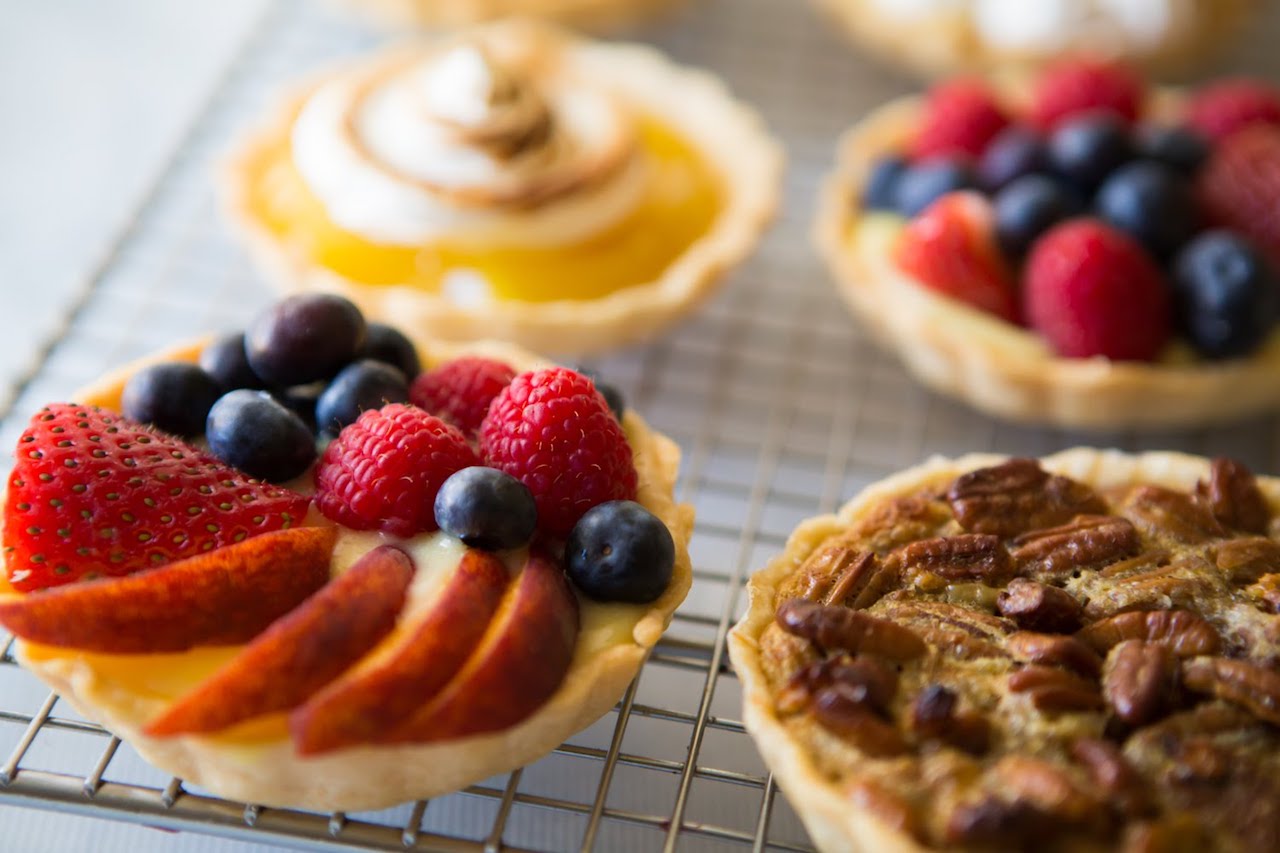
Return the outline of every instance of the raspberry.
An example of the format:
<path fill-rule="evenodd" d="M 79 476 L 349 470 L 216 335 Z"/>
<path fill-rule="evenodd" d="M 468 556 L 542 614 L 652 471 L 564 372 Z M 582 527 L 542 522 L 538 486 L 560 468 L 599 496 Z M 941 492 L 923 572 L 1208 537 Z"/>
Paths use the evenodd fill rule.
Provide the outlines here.
<path fill-rule="evenodd" d="M 504 363 L 480 357 L 462 357 L 434 368 L 418 376 L 410 386 L 410 400 L 416 405 L 452 424 L 468 435 L 474 435 L 494 398 L 516 375 L 514 370 Z"/>
<path fill-rule="evenodd" d="M 1115 360 L 1153 360 L 1169 338 L 1171 305 L 1169 288 L 1156 264 L 1137 242 L 1119 231 L 1093 219 L 1077 219 L 1053 228 L 1034 245 L 1024 273 L 1024 297 L 1028 322 L 1052 345 L 1059 355 L 1074 358 L 1102 356 Z"/>
<path fill-rule="evenodd" d="M 912 158 L 918 161 L 933 157 L 963 155 L 976 159 L 981 156 L 990 141 L 1009 124 L 1009 120 L 989 89 L 981 81 L 960 79 L 934 87 L 929 94 L 922 121 L 911 149 Z"/>
<path fill-rule="evenodd" d="M 497 396 L 480 428 L 480 449 L 488 464 L 509 474 L 525 484 L 537 503 L 540 529 L 555 536 L 565 537 L 585 511 L 606 501 L 635 499 L 637 476 L 630 447 L 619 424 L 590 379 L 567 368 L 552 368 L 522 374 Z"/>
<path fill-rule="evenodd" d="M 896 248 L 895 259 L 898 266 L 926 287 L 1012 322 L 1016 322 L 1017 316 L 1014 282 L 995 241 L 993 215 L 990 203 L 978 193 L 962 192 L 945 195 L 907 225 Z"/>
<path fill-rule="evenodd" d="M 1237 232 L 1249 239 L 1269 257 L 1274 265 L 1280 268 L 1280 128 L 1267 125 L 1255 125 L 1239 131 L 1218 144 L 1198 178 L 1197 191 L 1204 213 L 1213 222 Z"/>
<path fill-rule="evenodd" d="M 480 463 L 461 431 L 417 407 L 396 403 L 362 413 L 356 422 L 343 429 L 327 448 L 315 471 L 316 505 L 326 518 L 356 530 L 379 530 L 403 538 L 438 529 L 434 514 L 435 497 L 444 481 L 457 471 Z"/>
<path fill-rule="evenodd" d="M 1211 139 L 1221 140 L 1246 127 L 1255 124 L 1280 125 L 1280 90 L 1262 81 L 1245 78 L 1235 78 L 1220 81 L 1199 90 L 1186 107 L 1186 120 L 1189 126 Z"/>
<path fill-rule="evenodd" d="M 1037 82 L 1032 98 L 1030 121 L 1044 131 L 1050 131 L 1067 118 L 1086 112 L 1103 111 L 1113 113 L 1130 124 L 1139 117 L 1145 95 L 1145 84 L 1139 75 L 1131 69 L 1119 63 L 1084 60 L 1077 60 L 1061 64 L 1047 71 Z"/>
<path fill-rule="evenodd" d="M 292 491 L 253 480 L 177 439 L 151 430 L 96 407 L 54 403 L 35 415 L 18 442 L 4 513 L 3 541 L 5 570 L 11 585 L 24 592 L 103 575 L 120 576 L 159 566 L 293 525 L 306 515 L 309 499 Z"/>

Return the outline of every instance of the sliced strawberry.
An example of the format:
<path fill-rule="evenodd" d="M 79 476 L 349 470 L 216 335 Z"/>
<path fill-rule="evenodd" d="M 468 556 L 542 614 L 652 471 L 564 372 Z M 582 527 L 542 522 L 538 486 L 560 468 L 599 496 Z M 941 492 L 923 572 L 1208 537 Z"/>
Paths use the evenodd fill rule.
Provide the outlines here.
<path fill-rule="evenodd" d="M 958 192 L 945 195 L 908 224 L 896 248 L 895 259 L 898 266 L 926 287 L 1011 322 L 1017 322 L 1018 315 L 1015 282 L 995 240 L 991 206 L 983 196 L 974 192 Z"/>
<path fill-rule="evenodd" d="M 1049 131 L 1065 120 L 1087 112 L 1109 112 L 1129 123 L 1135 121 L 1140 114 L 1146 94 L 1144 82 L 1137 72 L 1120 63 L 1094 60 L 1074 60 L 1060 64 L 1044 73 L 1035 86 L 1030 113 L 1031 122 L 1044 131 Z"/>
<path fill-rule="evenodd" d="M 1009 124 L 1009 119 L 994 95 L 982 81 L 959 79 L 936 86 L 929 93 L 921 123 L 911 147 L 912 158 L 918 161 L 929 158 L 962 156 L 976 159 L 981 156 L 990 141 Z"/>
<path fill-rule="evenodd" d="M 1197 190 L 1204 211 L 1212 222 L 1240 233 L 1263 250 L 1276 266 L 1280 268 L 1280 127 L 1261 124 L 1246 127 L 1218 143 L 1198 178 Z"/>
<path fill-rule="evenodd" d="M 155 432 L 97 407 L 53 403 L 35 416 L 17 444 L 16 464 L 9 478 L 3 533 L 5 571 L 11 585 L 20 591 L 31 591 L 93 577 L 127 575 L 144 568 L 155 567 L 301 522 L 310 500 L 289 490 L 255 481 L 173 437 Z"/>

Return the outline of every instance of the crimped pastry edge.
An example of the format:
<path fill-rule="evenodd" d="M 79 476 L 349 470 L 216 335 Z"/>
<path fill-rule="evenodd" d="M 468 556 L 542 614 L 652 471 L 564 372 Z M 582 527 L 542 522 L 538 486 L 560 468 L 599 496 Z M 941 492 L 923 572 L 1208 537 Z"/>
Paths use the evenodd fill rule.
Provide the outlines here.
<path fill-rule="evenodd" d="M 853 250 L 849 237 L 860 216 L 855 202 L 874 159 L 890 150 L 901 149 L 917 124 L 924 99 L 911 95 L 883 105 L 845 133 L 839 142 L 836 167 L 823 182 L 812 237 L 848 307 L 880 341 L 895 352 L 918 381 L 940 393 L 963 401 L 982 412 L 1016 422 L 1093 430 L 1193 427 L 1229 422 L 1280 407 L 1280 385 L 1273 380 L 1280 363 L 1280 350 L 1270 344 L 1253 357 L 1222 362 L 1175 365 L 1055 357 L 1043 347 L 1028 357 L 1021 341 L 1014 356 L 1005 344 L 1013 335 L 1033 341 L 1033 335 L 911 282 L 903 273 L 886 274 L 887 258 L 869 260 Z M 1174 91 L 1157 92 L 1156 111 L 1166 109 L 1178 97 Z"/>
<path fill-rule="evenodd" d="M 536 302 L 493 300 L 479 308 L 463 308 L 438 295 L 407 286 L 359 284 L 306 260 L 272 235 L 251 209 L 251 177 L 256 163 L 286 130 L 304 101 L 321 82 L 343 73 L 342 67 L 308 81 L 277 103 L 264 123 L 250 130 L 232 150 L 217 180 L 225 216 L 268 281 L 285 292 L 327 291 L 349 297 L 372 319 L 388 318 L 415 334 L 453 341 L 498 339 L 539 351 L 581 356 L 616 349 L 649 338 L 701 304 L 729 270 L 746 259 L 777 212 L 784 156 L 756 111 L 733 96 L 720 78 L 705 70 L 678 65 L 648 45 L 582 40 L 546 24 L 518 19 L 506 25 L 529 28 L 530 38 L 558 38 L 609 63 L 612 84 L 628 99 L 679 130 L 705 157 L 707 166 L 717 171 L 723 191 L 722 209 L 709 230 L 672 263 L 658 280 L 629 287 L 597 299 Z M 397 48 L 388 48 L 379 55 L 394 56 Z"/>
<path fill-rule="evenodd" d="M 634 626 L 630 643 L 619 643 L 585 659 L 577 657 L 557 692 L 529 718 L 507 730 L 436 744 L 355 747 L 315 758 L 299 758 L 287 738 L 264 744 L 227 744 L 215 736 L 147 737 L 140 726 L 156 711 L 155 703 L 124 692 L 100 678 L 90 666 L 72 656 L 32 660 L 19 640 L 16 645 L 17 659 L 86 718 L 98 722 L 131 745 L 152 765 L 225 798 L 262 805 L 320 810 L 372 810 L 444 794 L 537 760 L 606 713 L 621 697 L 689 591 L 693 574 L 688 549 L 694 517 L 692 506 L 676 503 L 673 496 L 681 452 L 672 440 L 652 430 L 634 411 L 627 411 L 624 425 L 635 456 L 640 485 L 637 500 L 668 524 L 676 544 L 676 566 L 667 589 Z M 127 365 L 79 392 L 77 402 L 117 409 L 125 380 L 144 365 L 164 361 L 194 361 L 210 338 L 179 346 Z M 519 370 L 535 369 L 551 363 L 511 345 L 489 341 L 465 345 L 417 341 L 425 366 L 470 353 L 503 359 Z"/>
<path fill-rule="evenodd" d="M 955 12 L 941 11 L 930 18 L 893 20 L 865 0 L 812 0 L 831 19 L 838 24 L 848 38 L 886 64 L 924 78 L 938 78 L 958 73 L 1002 71 L 1043 67 L 1073 51 L 1012 50 L 988 44 L 975 34 L 971 23 Z M 1258 0 L 1213 0 L 1214 19 L 1180 39 L 1166 40 L 1147 50 L 1136 46 L 1118 53 L 1120 58 L 1162 75 L 1185 76 L 1223 52 L 1259 5 Z"/>
<path fill-rule="evenodd" d="M 836 512 L 802 521 L 789 536 L 783 552 L 748 581 L 749 610 L 727 636 L 730 659 L 743 686 L 744 723 L 768 766 L 820 850 L 856 853 L 926 853 L 938 849 L 922 846 L 906 834 L 887 825 L 866 810 L 860 810 L 829 781 L 799 743 L 791 738 L 775 712 L 773 697 L 760 661 L 759 639 L 776 615 L 779 588 L 827 538 L 846 530 L 889 499 L 947 483 L 966 472 L 1004 462 L 1012 457 L 998 454 L 971 454 L 956 458 L 935 457 L 868 486 Z M 1039 459 L 1046 471 L 1073 478 L 1099 489 L 1141 483 L 1188 491 L 1209 472 L 1210 459 L 1176 452 L 1129 454 L 1120 451 L 1078 447 Z M 1257 477 L 1258 485 L 1273 508 L 1280 503 L 1280 478 Z"/>

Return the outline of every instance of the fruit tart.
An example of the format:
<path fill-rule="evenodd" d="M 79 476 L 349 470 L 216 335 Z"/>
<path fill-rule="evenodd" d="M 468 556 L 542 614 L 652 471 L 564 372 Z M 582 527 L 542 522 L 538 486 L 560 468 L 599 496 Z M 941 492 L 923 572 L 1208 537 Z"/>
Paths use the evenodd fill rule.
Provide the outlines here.
<path fill-rule="evenodd" d="M 342 5 L 378 24 L 391 28 L 443 28 L 463 26 L 514 16 L 524 16 L 557 22 L 588 31 L 602 33 L 628 28 L 659 16 L 680 5 L 680 0 L 338 0 Z"/>
<path fill-rule="evenodd" d="M 815 236 L 846 302 L 923 383 L 991 414 L 1020 421 L 1090 428 L 1189 426 L 1236 419 L 1280 404 L 1280 337 L 1276 337 L 1280 252 L 1280 90 L 1260 81 L 1233 78 L 1190 91 L 1149 90 L 1139 75 L 1114 63 L 1075 59 L 1028 82 L 999 87 L 974 79 L 956 79 L 936 86 L 926 97 L 898 100 L 875 111 L 847 134 L 821 203 Z"/>
<path fill-rule="evenodd" d="M 1203 851 L 1270 851 L 1280 847 L 1280 542 L 1280 480 L 1256 477 L 1240 462 L 1167 453 L 1134 455 L 1078 448 L 1039 461 L 979 455 L 932 461 L 873 485 L 835 514 L 806 521 L 790 536 L 784 554 L 750 580 L 750 610 L 730 635 L 730 654 L 745 687 L 745 724 L 818 846 L 823 850 L 914 851 L 931 849 Z"/>
<path fill-rule="evenodd" d="M 17 636 L 17 659 L 85 716 L 106 726 L 159 768 L 228 798 L 261 804 L 331 810 L 371 809 L 448 792 L 535 760 L 606 712 L 622 694 L 689 589 L 691 509 L 671 499 L 679 451 L 628 408 L 615 389 L 504 344 L 416 345 L 392 327 L 368 323 L 349 301 L 326 293 L 291 297 L 259 316 L 246 332 L 186 346 L 108 377 L 68 404 L 52 404 L 36 414 L 19 442 L 5 500 L 0 625 Z"/>
<path fill-rule="evenodd" d="M 1038 67 L 1072 53 L 1088 50 L 1162 71 L 1184 71 L 1227 47 L 1263 5 L 1253 0 L 1033 0 L 819 0 L 819 4 L 835 17 L 860 46 L 895 66 L 925 75 L 940 76 L 956 72 Z"/>
<path fill-rule="evenodd" d="M 705 72 L 678 67 L 649 47 L 588 42 L 541 24 L 510 21 L 379 53 L 305 85 L 243 141 L 231 159 L 225 182 L 227 209 L 268 277 L 290 291 L 329 291 L 348 297 L 372 317 L 392 318 L 408 331 L 450 340 L 501 339 L 544 351 L 579 354 L 623 345 L 655 334 L 706 298 L 720 275 L 748 255 L 776 205 L 782 156 L 754 112 L 731 98 L 719 81 Z"/>

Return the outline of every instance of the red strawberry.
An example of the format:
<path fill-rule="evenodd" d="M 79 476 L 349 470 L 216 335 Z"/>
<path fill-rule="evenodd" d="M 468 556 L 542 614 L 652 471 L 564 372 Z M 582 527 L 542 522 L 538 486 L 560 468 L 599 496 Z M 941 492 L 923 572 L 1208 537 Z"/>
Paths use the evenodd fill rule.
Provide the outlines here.
<path fill-rule="evenodd" d="M 1075 358 L 1102 356 L 1115 360 L 1154 360 L 1170 336 L 1170 290 L 1155 262 L 1135 240 L 1095 219 L 1077 219 L 1052 228 L 1033 246 L 1024 275 L 1024 296 L 1028 323 L 1046 339 L 1060 356 Z"/>
<path fill-rule="evenodd" d="M 1239 131 L 1217 145 L 1199 176 L 1197 186 L 1198 195 L 1206 215 L 1213 222 L 1238 232 L 1253 242 L 1280 267 L 1280 128 L 1267 125 L 1256 125 Z"/>
<path fill-rule="evenodd" d="M 1264 81 L 1245 78 L 1234 78 L 1220 81 L 1200 89 L 1186 107 L 1186 120 L 1188 125 L 1211 139 L 1222 140 L 1245 127 L 1255 124 L 1280 125 L 1280 90 Z"/>
<path fill-rule="evenodd" d="M 325 517 L 354 530 L 379 530 L 404 538 L 437 529 L 434 511 L 435 497 L 444 481 L 458 470 L 481 463 L 460 431 L 418 407 L 398 403 L 366 411 L 330 443 L 315 470 L 316 506 Z"/>
<path fill-rule="evenodd" d="M 1138 73 L 1123 64 L 1090 60 L 1075 60 L 1063 63 L 1045 72 L 1036 84 L 1032 98 L 1030 120 L 1043 131 L 1051 130 L 1065 119 L 1085 112 L 1102 111 L 1113 113 L 1128 122 L 1134 122 L 1140 114 L 1145 96 L 1145 85 Z"/>
<path fill-rule="evenodd" d="M 53 403 L 35 416 L 19 441 L 4 513 L 4 564 L 9 582 L 18 590 L 29 591 L 65 584 L 87 577 L 127 575 L 141 569 L 155 567 L 300 522 L 307 512 L 308 499 L 287 489 L 260 483 L 173 437 L 155 432 L 97 407 Z"/>
<path fill-rule="evenodd" d="M 899 268 L 930 289 L 1012 322 L 1017 322 L 1016 290 L 1014 280 L 998 247 L 994 234 L 994 218 L 990 203 L 977 192 L 956 192 L 942 197 L 907 225 L 896 248 L 895 259 Z"/>
<path fill-rule="evenodd" d="M 1009 120 L 995 97 L 985 84 L 977 80 L 959 79 L 936 86 L 929 93 L 921 123 L 911 147 L 911 155 L 916 161 L 934 157 L 962 155 L 974 158 L 980 157 L 990 141 L 1009 124 Z"/>
<path fill-rule="evenodd" d="M 413 382 L 409 392 L 410 400 L 419 407 L 454 425 L 465 434 L 474 435 L 494 398 L 516 375 L 514 370 L 504 363 L 482 357 L 462 357 L 436 367 L 418 376 Z"/>
<path fill-rule="evenodd" d="M 620 425 L 590 379 L 568 368 L 552 368 L 522 374 L 497 396 L 480 428 L 480 446 L 487 463 L 522 481 L 536 499 L 539 528 L 555 536 L 566 536 L 586 510 L 606 501 L 635 499 L 637 479 L 632 452 Z"/>

